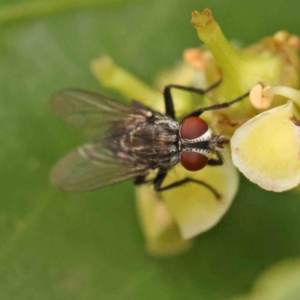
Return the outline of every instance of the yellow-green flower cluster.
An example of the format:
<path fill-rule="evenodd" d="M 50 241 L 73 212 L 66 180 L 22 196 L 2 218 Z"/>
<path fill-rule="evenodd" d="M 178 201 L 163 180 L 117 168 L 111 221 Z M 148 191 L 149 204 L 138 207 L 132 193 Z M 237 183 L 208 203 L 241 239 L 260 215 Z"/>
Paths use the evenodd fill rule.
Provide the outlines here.
<path fill-rule="evenodd" d="M 187 177 L 205 181 L 213 186 L 222 196 L 218 201 L 205 187 L 192 183 L 159 193 L 154 192 L 153 186 L 144 185 L 137 187 L 137 209 L 146 240 L 147 249 L 153 254 L 174 254 L 189 248 L 192 238 L 214 226 L 226 212 L 235 196 L 238 186 L 238 173 L 234 165 L 250 180 L 267 190 L 280 191 L 291 189 L 300 183 L 300 95 L 298 91 L 299 79 L 299 59 L 298 55 L 299 39 L 283 31 L 264 39 L 258 43 L 245 49 L 240 49 L 227 41 L 220 28 L 213 18 L 210 10 L 206 9 L 201 13 L 196 11 L 192 13 L 192 23 L 195 27 L 199 37 L 205 44 L 206 48 L 188 49 L 184 51 L 184 61 L 178 64 L 170 70 L 163 71 L 158 77 L 156 83 L 158 90 L 150 87 L 114 63 L 110 57 L 102 56 L 91 63 L 92 72 L 102 85 L 119 91 L 129 99 L 135 99 L 157 111 L 164 113 L 164 106 L 162 94 L 163 87 L 168 84 L 178 84 L 203 88 L 210 86 L 222 78 L 222 84 L 200 100 L 183 91 L 174 91 L 175 107 L 178 116 L 200 107 L 230 101 L 250 91 L 250 96 L 228 108 L 213 111 L 203 115 L 215 133 L 231 137 L 231 149 L 224 150 L 225 165 L 215 168 L 207 167 L 199 172 L 189 172 L 179 165 L 171 172 L 169 172 L 164 183 L 166 185 Z"/>

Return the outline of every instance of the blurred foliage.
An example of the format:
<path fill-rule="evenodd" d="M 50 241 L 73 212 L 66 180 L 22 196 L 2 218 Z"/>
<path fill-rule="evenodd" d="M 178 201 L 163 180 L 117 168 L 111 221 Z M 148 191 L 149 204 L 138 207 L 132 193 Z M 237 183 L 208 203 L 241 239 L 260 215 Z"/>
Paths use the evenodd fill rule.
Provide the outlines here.
<path fill-rule="evenodd" d="M 300 203 L 298 194 L 289 193 L 277 194 L 264 191 L 244 180 L 232 207 L 220 223 L 210 231 L 197 238 L 194 249 L 178 257 L 163 259 L 149 257 L 144 250 L 144 243 L 135 214 L 133 184 L 128 182 L 83 195 L 70 195 L 51 187 L 48 178 L 49 171 L 59 157 L 82 142 L 80 134 L 69 128 L 54 116 L 49 106 L 49 98 L 57 90 L 64 87 L 77 87 L 94 90 L 116 98 L 122 97 L 100 87 L 89 71 L 89 62 L 101 54 L 109 53 L 116 62 L 150 84 L 158 71 L 172 65 L 181 58 L 182 51 L 187 47 L 200 45 L 194 28 L 189 23 L 192 10 L 210 7 L 228 38 L 237 40 L 246 45 L 254 42 L 281 29 L 300 35 L 298 16 L 300 5 L 299 1 L 217 1 L 168 0 L 167 1 L 114 1 L 75 10 L 55 10 L 11 19 L 0 24 L 0 114 L 2 147 L 0 152 L 1 172 L 0 231 L 0 294 L 2 299 L 86 299 L 229 299 L 239 294 L 247 294 L 258 275 L 268 266 L 282 259 L 300 255 L 299 219 Z M 0 0 L 0 7 L 24 4 L 28 1 L 18 1 Z"/>
<path fill-rule="evenodd" d="M 275 264 L 268 268 L 263 273 L 255 283 L 253 290 L 247 296 L 243 296 L 235 298 L 234 300 L 298 300 L 300 293 L 300 262 L 299 258 L 297 259 L 286 259 Z"/>

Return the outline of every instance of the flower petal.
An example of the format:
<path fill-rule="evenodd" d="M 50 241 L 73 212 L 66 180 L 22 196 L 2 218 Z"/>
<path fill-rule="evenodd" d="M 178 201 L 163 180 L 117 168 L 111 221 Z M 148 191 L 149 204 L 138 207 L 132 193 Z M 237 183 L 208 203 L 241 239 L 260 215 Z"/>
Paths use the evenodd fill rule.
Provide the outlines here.
<path fill-rule="evenodd" d="M 229 155 L 225 153 L 225 164 L 221 167 L 208 167 L 198 172 L 189 172 L 179 165 L 170 172 L 168 174 L 162 186 L 167 185 L 188 177 L 198 180 L 201 180 L 210 185 L 221 194 L 221 198 L 217 199 L 211 191 L 202 185 L 195 183 L 188 183 L 178 187 L 170 189 L 160 193 L 155 193 L 152 186 L 145 186 L 138 187 L 138 193 L 139 203 L 148 202 L 152 199 L 165 203 L 174 221 L 178 226 L 183 239 L 189 239 L 209 229 L 216 224 L 228 209 L 237 191 L 238 185 L 238 175 L 236 170 L 232 164 Z M 159 234 L 159 229 L 152 225 L 153 236 Z M 145 214 L 152 214 L 153 208 L 148 211 L 145 209 L 144 221 L 148 216 Z M 151 235 L 149 229 L 147 236 Z M 161 223 L 156 225 L 161 227 Z"/>
<path fill-rule="evenodd" d="M 237 130 L 231 140 L 232 154 L 233 161 L 236 167 L 251 181 L 255 183 L 264 189 L 279 192 L 290 189 L 298 185 L 300 181 L 300 152 L 300 115 L 298 107 L 292 101 L 288 101 L 285 105 L 280 106 L 262 113 L 250 120 Z"/>
<path fill-rule="evenodd" d="M 238 188 L 238 174 L 232 163 L 229 155 L 224 150 L 224 158 L 225 162 L 223 166 L 219 167 L 206 167 L 202 170 L 197 172 L 189 172 L 179 165 L 174 171 L 169 173 L 167 178 L 165 184 L 169 184 L 189 176 L 190 177 L 197 180 L 201 180 L 210 185 L 222 195 L 218 200 L 212 192 L 202 185 L 194 183 L 188 183 L 182 186 L 162 192 L 162 198 L 168 207 L 172 215 L 180 229 L 181 234 L 184 239 L 189 239 L 194 237 L 199 234 L 208 230 L 216 224 L 226 212 L 230 206 Z"/>
<path fill-rule="evenodd" d="M 141 225 L 146 241 L 146 247 L 148 252 L 153 255 L 174 255 L 186 251 L 192 245 L 192 241 L 185 241 L 181 238 L 179 230 L 165 204 L 160 200 L 160 194 L 155 192 L 152 185 L 150 186 L 145 184 L 137 187 L 136 192 L 137 206 L 138 214 Z"/>

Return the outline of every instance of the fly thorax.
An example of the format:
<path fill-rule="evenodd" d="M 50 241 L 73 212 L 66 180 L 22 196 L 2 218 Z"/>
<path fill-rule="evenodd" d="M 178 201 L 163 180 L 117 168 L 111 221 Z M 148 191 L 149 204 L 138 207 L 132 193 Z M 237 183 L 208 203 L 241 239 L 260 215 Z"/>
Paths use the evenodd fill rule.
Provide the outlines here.
<path fill-rule="evenodd" d="M 159 119 L 152 122 L 146 122 L 138 126 L 132 130 L 121 139 L 120 144 L 123 149 L 138 156 L 142 156 L 149 157 L 156 155 L 163 155 L 166 153 L 178 152 L 177 142 L 178 140 L 178 130 L 176 127 L 176 123 L 178 128 L 180 124 L 172 120 L 174 122 L 169 122 L 169 120 Z"/>
<path fill-rule="evenodd" d="M 165 128 L 169 128 L 171 130 L 178 131 L 180 127 L 179 123 L 172 119 L 166 116 L 161 116 L 157 118 L 156 118 L 154 122 L 154 124 L 165 127 Z"/>

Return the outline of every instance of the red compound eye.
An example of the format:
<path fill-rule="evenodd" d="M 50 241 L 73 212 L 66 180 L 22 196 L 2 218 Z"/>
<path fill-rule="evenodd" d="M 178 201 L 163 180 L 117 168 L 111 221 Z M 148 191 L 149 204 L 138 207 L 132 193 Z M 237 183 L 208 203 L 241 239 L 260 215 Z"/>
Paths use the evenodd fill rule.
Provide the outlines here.
<path fill-rule="evenodd" d="M 208 158 L 204 155 L 200 153 L 194 152 L 182 152 L 181 155 L 181 163 L 184 168 L 190 171 L 197 171 L 203 168 L 207 165 L 208 161 Z"/>
<path fill-rule="evenodd" d="M 189 117 L 183 121 L 183 122 L 180 129 L 180 136 L 185 139 L 194 139 L 201 136 L 208 130 L 208 126 L 206 122 L 202 119 L 198 117 L 192 116 L 194 117 Z"/>

